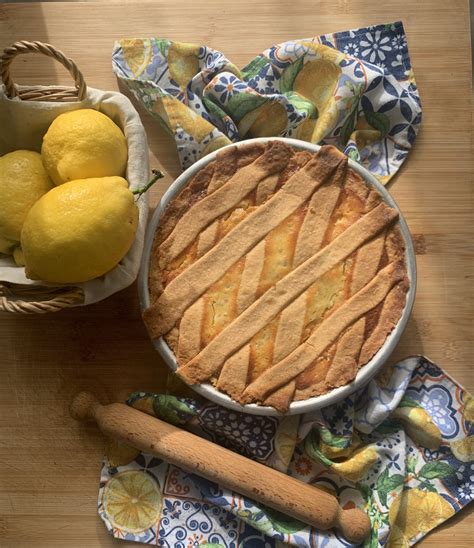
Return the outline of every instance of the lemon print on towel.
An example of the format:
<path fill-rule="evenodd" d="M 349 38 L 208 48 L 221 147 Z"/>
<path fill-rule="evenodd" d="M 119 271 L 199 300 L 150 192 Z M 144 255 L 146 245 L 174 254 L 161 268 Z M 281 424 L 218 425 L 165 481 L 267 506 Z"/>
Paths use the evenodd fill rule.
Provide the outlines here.
<path fill-rule="evenodd" d="M 387 546 L 391 548 L 408 545 L 410 540 L 422 533 L 426 533 L 453 515 L 454 511 L 453 507 L 439 494 L 418 489 L 412 489 L 404 491 L 395 498 L 389 510 L 389 519 L 392 529 Z"/>
<path fill-rule="evenodd" d="M 431 450 L 437 450 L 441 443 L 441 433 L 438 427 L 433 421 L 431 417 L 423 407 L 399 407 L 393 412 L 392 417 L 401 421 L 407 433 L 414 442 L 422 446 Z"/>
<path fill-rule="evenodd" d="M 340 52 L 323 45 L 304 42 L 301 44 L 308 48 L 310 54 L 315 54 L 316 58 L 311 57 L 306 63 L 302 57 L 286 69 L 282 77 L 286 87 L 298 94 L 305 99 L 309 101 L 316 107 L 318 114 L 317 118 L 309 117 L 298 127 L 297 138 L 313 142 L 318 142 L 331 130 L 337 121 L 338 111 L 334 95 L 341 73 L 339 63 L 344 57 Z"/>
<path fill-rule="evenodd" d="M 474 435 L 469 436 L 453 442 L 451 442 L 450 447 L 453 454 L 456 458 L 462 462 L 470 462 L 474 460 Z"/>
<path fill-rule="evenodd" d="M 107 518 L 113 526 L 126 532 L 135 533 L 144 531 L 157 523 L 161 510 L 162 498 L 158 483 L 146 472 L 138 471 L 126 471 L 116 475 L 108 481 L 104 488 L 102 499 L 104 511 Z"/>
<path fill-rule="evenodd" d="M 474 398 L 466 392 L 462 392 L 462 394 L 461 395 L 464 407 L 464 416 L 466 420 L 472 423 L 474 423 Z"/>
<path fill-rule="evenodd" d="M 286 110 L 283 105 L 275 101 L 268 101 L 258 107 L 244 116 L 238 126 L 240 137 L 246 136 L 256 138 L 260 137 L 277 136 L 281 135 L 287 127 L 288 120 Z"/>
<path fill-rule="evenodd" d="M 297 436 L 299 420 L 299 415 L 294 415 L 292 416 L 287 416 L 282 418 L 275 436 L 275 445 L 276 453 L 278 457 L 280 466 L 285 470 L 288 467 L 293 455 L 297 441 Z"/>
<path fill-rule="evenodd" d="M 131 463 L 140 453 L 138 450 L 117 439 L 111 437 L 107 439 L 106 448 L 106 454 L 109 466 L 114 467 L 124 466 Z"/>
<path fill-rule="evenodd" d="M 140 77 L 146 69 L 152 58 L 153 51 L 152 47 L 152 43 L 150 39 L 126 39 L 119 41 L 122 48 L 124 58 L 136 78 Z"/>
<path fill-rule="evenodd" d="M 199 62 L 198 57 L 200 46 L 192 44 L 176 42 L 172 42 L 168 51 L 168 64 L 171 77 L 182 89 L 185 89 L 187 85 L 199 71 Z"/>
<path fill-rule="evenodd" d="M 378 461 L 379 457 L 376 450 L 370 446 L 366 446 L 355 450 L 351 457 L 342 462 L 336 462 L 331 465 L 331 470 L 350 481 L 355 482 L 360 481 L 371 467 Z"/>
<path fill-rule="evenodd" d="M 170 129 L 175 133 L 180 126 L 186 133 L 192 136 L 199 143 L 215 129 L 213 125 L 175 98 L 167 95 L 162 97 L 157 100 L 154 106 L 154 112 L 159 115 Z M 229 144 L 231 140 L 227 140 L 225 144 Z"/>
<path fill-rule="evenodd" d="M 287 113 L 285 107 L 277 101 L 270 99 L 255 92 L 244 92 L 233 95 L 226 106 L 226 110 L 232 118 L 237 124 L 240 137 L 255 137 L 277 136 L 282 134 L 287 127 L 288 121 Z"/>

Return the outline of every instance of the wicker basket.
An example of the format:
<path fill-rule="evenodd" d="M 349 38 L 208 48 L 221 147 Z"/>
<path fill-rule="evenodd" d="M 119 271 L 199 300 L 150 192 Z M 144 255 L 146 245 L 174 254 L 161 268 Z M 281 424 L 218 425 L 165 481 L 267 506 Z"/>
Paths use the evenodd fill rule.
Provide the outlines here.
<path fill-rule="evenodd" d="M 86 97 L 87 89 L 83 76 L 75 63 L 52 45 L 39 42 L 20 41 L 5 49 L 0 59 L 1 76 L 7 97 L 12 98 L 18 97 L 23 101 L 49 101 L 64 102 L 81 101 Z M 69 286 L 49 287 L 34 285 L 22 285 L 0 281 L 0 310 L 16 313 L 42 313 L 53 312 L 83 303 L 85 298 L 82 288 Z M 61 87 L 53 86 L 45 88 L 36 86 L 17 88 L 10 74 L 10 66 L 15 56 L 26 53 L 41 53 L 57 60 L 69 71 L 74 79 L 75 87 Z"/>

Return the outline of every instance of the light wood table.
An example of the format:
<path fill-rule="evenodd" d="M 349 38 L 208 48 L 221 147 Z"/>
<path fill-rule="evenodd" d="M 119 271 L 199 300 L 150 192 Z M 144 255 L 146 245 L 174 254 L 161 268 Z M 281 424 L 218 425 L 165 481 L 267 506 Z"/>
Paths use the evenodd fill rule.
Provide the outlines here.
<path fill-rule="evenodd" d="M 392 359 L 423 352 L 465 386 L 473 390 L 473 297 L 472 228 L 471 67 L 469 33 L 469 9 L 467 0 L 400 0 L 382 1 L 344 0 L 240 0 L 236 2 L 183 0 L 179 1 L 0 4 L 0 49 L 21 38 L 53 43 L 79 64 L 90 86 L 102 89 L 118 89 L 111 67 L 111 52 L 114 40 L 125 37 L 156 36 L 211 45 L 241 66 L 272 44 L 299 37 L 304 37 L 402 19 L 406 27 L 410 52 L 424 108 L 422 128 L 415 148 L 390 189 L 406 216 L 418 248 L 419 287 L 413 317 Z M 96 305 L 44 316 L 0 315 L 1 380 L 0 385 L 0 544 L 1 548 L 124 546 L 108 535 L 96 512 L 98 478 L 104 439 L 94 428 L 76 424 L 67 413 L 72 395 L 81 389 L 93 389 L 111 400 L 122 400 L 131 390 L 163 390 L 166 370 L 151 345 L 140 318 L 136 287 L 132 287 Z M 153 206 L 179 170 L 174 144 L 147 115 L 141 112 L 149 138 L 151 165 L 166 170 L 167 176 L 152 192 Z M 40 56 L 21 56 L 14 62 L 13 75 L 20 84 L 68 83 L 70 79 L 61 66 Z M 423 540 L 423 546 L 472 546 L 473 523 L 467 509 Z"/>

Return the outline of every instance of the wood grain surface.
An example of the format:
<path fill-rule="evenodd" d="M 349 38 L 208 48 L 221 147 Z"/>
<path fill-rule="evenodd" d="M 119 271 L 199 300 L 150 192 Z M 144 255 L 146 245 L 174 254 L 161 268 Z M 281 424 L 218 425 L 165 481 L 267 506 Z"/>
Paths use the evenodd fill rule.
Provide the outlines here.
<path fill-rule="evenodd" d="M 0 49 L 19 39 L 47 41 L 55 45 L 77 62 L 90 86 L 106 90 L 119 89 L 111 68 L 111 51 L 115 38 L 157 36 L 209 45 L 224 52 L 239 67 L 272 44 L 291 39 L 402 19 L 405 26 L 412 61 L 424 108 L 422 128 L 413 151 L 390 188 L 407 219 L 417 245 L 419 282 L 414 314 L 391 360 L 423 352 L 467 388 L 473 390 L 473 217 L 471 71 L 468 1 L 464 0 L 393 0 L 384 3 L 379 0 L 241 0 L 237 2 L 183 0 L 179 1 L 0 4 Z M 1 380 L 0 385 L 0 547 L 5 548 L 73 548 L 136 545 L 110 538 L 96 513 L 98 477 L 105 440 L 95 427 L 78 424 L 69 417 L 67 408 L 73 394 L 84 389 L 97 391 L 110 401 L 122 400 L 131 390 L 163 390 L 167 372 L 148 339 L 140 317 L 135 285 L 99 304 L 42 317 L 0 315 Z M 167 175 L 152 191 L 153 205 L 180 170 L 174 144 L 141 109 L 149 140 L 151 165 L 163 169 Z M 60 65 L 38 56 L 20 56 L 13 64 L 13 76 L 19 84 L 69 83 L 69 76 Z M 427 536 L 422 546 L 472 546 L 473 521 L 468 508 Z"/>

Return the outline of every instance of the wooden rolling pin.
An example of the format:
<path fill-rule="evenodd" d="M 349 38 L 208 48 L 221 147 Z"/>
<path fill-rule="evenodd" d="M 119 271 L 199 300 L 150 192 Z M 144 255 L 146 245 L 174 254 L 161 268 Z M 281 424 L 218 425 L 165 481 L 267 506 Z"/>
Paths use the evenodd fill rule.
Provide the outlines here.
<path fill-rule="evenodd" d="M 136 448 L 171 463 L 188 472 L 195 473 L 207 479 L 321 530 L 325 530 L 333 527 L 339 529 L 346 539 L 355 543 L 361 543 L 370 533 L 370 522 L 368 516 L 361 509 L 351 509 L 343 510 L 335 497 L 319 489 L 236 453 L 121 403 L 102 405 L 92 393 L 80 392 L 73 400 L 70 410 L 73 417 L 78 420 L 94 420 L 104 434 L 119 439 Z"/>

